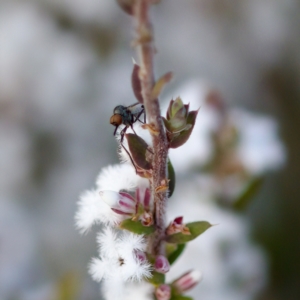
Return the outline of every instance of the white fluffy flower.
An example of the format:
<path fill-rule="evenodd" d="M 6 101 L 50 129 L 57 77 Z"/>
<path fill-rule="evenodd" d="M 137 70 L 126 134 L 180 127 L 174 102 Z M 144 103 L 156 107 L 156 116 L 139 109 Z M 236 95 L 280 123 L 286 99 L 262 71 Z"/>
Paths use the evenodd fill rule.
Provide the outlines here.
<path fill-rule="evenodd" d="M 141 186 L 148 186 L 148 181 L 136 175 L 133 167 L 127 164 L 123 164 L 121 165 L 113 165 L 102 169 L 96 181 L 97 189 L 85 191 L 80 197 L 78 204 L 78 210 L 75 215 L 76 227 L 83 233 L 90 229 L 92 225 L 102 223 L 109 225 L 113 225 L 123 220 L 125 217 L 117 213 L 112 210 L 112 205 L 109 205 L 101 195 L 100 191 L 108 191 L 116 193 L 124 190 L 129 191 Z"/>
<path fill-rule="evenodd" d="M 82 234 L 90 229 L 92 225 L 100 223 L 108 224 L 112 225 L 122 220 L 124 217 L 112 211 L 110 206 L 102 200 L 100 196 L 99 191 L 95 190 L 88 190 L 83 193 L 80 197 L 78 204 L 78 210 L 75 216 L 76 226 Z"/>
<path fill-rule="evenodd" d="M 153 295 L 154 289 L 153 285 L 150 284 L 146 282 L 141 282 L 137 284 L 135 283 L 128 283 L 126 286 L 124 295 L 126 300 L 153 300 Z"/>
<path fill-rule="evenodd" d="M 115 299 L 122 299 L 126 282 L 136 281 L 140 281 L 144 278 L 147 278 L 151 276 L 150 265 L 147 261 L 140 261 L 135 254 L 135 250 L 145 251 L 146 245 L 142 236 L 136 235 L 126 231 L 122 232 L 119 236 L 114 230 L 107 226 L 104 231 L 100 233 L 97 239 L 99 246 L 99 251 L 102 258 L 94 258 L 91 263 L 89 268 L 89 272 L 94 280 L 99 282 L 103 280 L 103 292 L 106 300 Z"/>
<path fill-rule="evenodd" d="M 119 164 L 110 166 L 103 168 L 98 177 L 96 181 L 97 187 L 101 190 L 109 190 L 117 192 L 124 190 L 130 191 L 135 189 L 138 185 L 147 183 L 147 180 L 143 179 L 136 174 L 135 170 L 132 165 L 126 164 Z"/>

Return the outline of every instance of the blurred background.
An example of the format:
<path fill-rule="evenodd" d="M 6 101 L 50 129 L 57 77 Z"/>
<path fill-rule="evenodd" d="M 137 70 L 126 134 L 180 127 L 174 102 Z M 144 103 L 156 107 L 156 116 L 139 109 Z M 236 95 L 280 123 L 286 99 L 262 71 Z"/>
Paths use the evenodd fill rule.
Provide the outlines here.
<path fill-rule="evenodd" d="M 74 216 L 79 195 L 85 190 L 93 187 L 97 175 L 102 167 L 119 162 L 109 118 L 117 104 L 130 105 L 136 101 L 131 88 L 132 57 L 137 58 L 131 44 L 135 32 L 131 18 L 120 9 L 114 0 L 0 0 L 0 300 L 37 300 L 100 299 L 98 284 L 92 281 L 87 273 L 87 265 L 91 257 L 97 255 L 95 232 L 82 236 L 74 228 Z M 176 78 L 168 85 L 161 98 L 167 100 L 182 94 L 183 102 L 192 102 L 193 97 L 199 99 L 191 109 L 204 108 L 206 104 L 216 111 L 211 118 L 200 109 L 198 119 L 207 121 L 194 138 L 201 142 L 200 136 L 211 141 L 208 147 L 199 143 L 199 169 L 191 171 L 198 174 L 210 174 L 209 185 L 214 191 L 206 191 L 205 202 L 210 201 L 210 210 L 203 210 L 218 223 L 218 216 L 231 221 L 226 237 L 243 237 L 245 244 L 228 247 L 217 269 L 209 269 L 210 261 L 206 261 L 207 269 L 195 299 L 215 300 L 224 299 L 292 300 L 300 299 L 300 196 L 299 182 L 300 174 L 300 38 L 300 2 L 295 0 L 193 0 L 187 1 L 163 0 L 152 9 L 156 48 L 155 69 L 157 77 L 172 70 Z M 240 137 L 232 143 L 239 154 L 239 168 L 224 173 L 216 169 L 217 162 L 227 163 L 228 145 L 223 153 L 224 129 L 229 127 Z M 250 184 L 259 182 L 262 177 L 264 182 L 248 204 L 237 207 L 232 200 Z M 239 266 L 236 276 L 251 269 L 252 275 L 243 282 L 228 282 L 224 279 L 231 271 L 228 260 Z M 186 180 L 187 164 L 183 153 L 177 160 L 185 162 L 178 169 L 178 182 Z M 194 181 L 188 181 L 181 189 L 176 187 L 174 197 L 180 198 L 181 191 Z M 205 275 L 216 279 L 210 286 L 206 284 Z M 238 248 L 244 259 L 238 260 L 234 252 Z M 211 235 L 216 240 L 223 236 L 219 231 L 219 235 Z M 239 180 L 230 176 L 237 171 Z M 216 262 L 219 254 L 209 259 Z M 207 182 L 207 175 L 198 180 Z M 197 154 L 191 164 L 197 164 Z M 199 256 L 199 266 L 204 263 Z M 237 227 L 245 229 L 237 233 Z M 210 231 L 204 235 L 209 239 Z"/>

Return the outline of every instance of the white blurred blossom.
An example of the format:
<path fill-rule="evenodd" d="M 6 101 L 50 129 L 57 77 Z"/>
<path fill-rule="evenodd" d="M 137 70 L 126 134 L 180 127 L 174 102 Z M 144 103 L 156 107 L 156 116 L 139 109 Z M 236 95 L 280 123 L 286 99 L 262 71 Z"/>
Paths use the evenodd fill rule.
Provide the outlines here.
<path fill-rule="evenodd" d="M 240 109 L 234 109 L 230 112 L 232 121 L 239 133 L 238 150 L 238 156 L 247 170 L 252 174 L 261 174 L 269 170 L 281 168 L 285 161 L 285 149 L 278 135 L 278 126 L 274 119 L 270 117 L 247 112 L 247 111 Z"/>
<path fill-rule="evenodd" d="M 147 180 L 143 179 L 139 176 L 136 173 L 133 166 L 130 164 L 118 164 L 106 167 L 102 169 L 96 181 L 97 186 L 99 190 L 109 190 L 118 192 L 122 190 L 132 191 L 141 183 L 147 183 Z"/>
<path fill-rule="evenodd" d="M 220 208 L 212 200 L 211 195 L 203 193 L 201 188 L 198 183 L 199 174 L 181 183 L 177 184 L 175 192 L 171 199 L 173 205 L 169 205 L 168 214 L 169 220 L 183 214 L 186 223 L 198 220 L 204 220 L 209 222 L 214 225 L 206 232 L 193 241 L 189 242 L 182 255 L 174 264 L 167 275 L 167 280 L 174 280 L 182 275 L 182 270 L 196 269 L 201 270 L 203 277 L 201 284 L 192 289 L 188 294 L 198 299 L 214 300 L 219 299 L 242 300 L 251 300 L 261 289 L 266 284 L 267 278 L 267 263 L 263 250 L 248 240 L 249 230 L 249 226 L 244 218 L 233 213 Z"/>
<path fill-rule="evenodd" d="M 106 300 L 122 299 L 124 294 L 125 284 L 127 282 L 141 281 L 143 278 L 147 278 L 151 276 L 151 268 L 149 262 L 139 260 L 135 253 L 135 250 L 144 251 L 146 250 L 146 244 L 141 235 L 136 235 L 130 232 L 124 231 L 118 235 L 112 228 L 106 227 L 98 236 L 97 240 L 99 245 L 100 258 L 94 258 L 91 263 L 89 269 L 89 273 L 92 275 L 93 279 L 99 282 L 103 280 L 102 289 Z"/>
<path fill-rule="evenodd" d="M 90 229 L 92 225 L 101 223 L 106 224 L 115 224 L 123 219 L 122 216 L 114 212 L 108 204 L 104 202 L 100 196 L 99 191 L 95 190 L 88 190 L 81 195 L 78 204 L 78 210 L 75 216 L 76 226 L 80 231 L 82 233 L 86 232 Z"/>

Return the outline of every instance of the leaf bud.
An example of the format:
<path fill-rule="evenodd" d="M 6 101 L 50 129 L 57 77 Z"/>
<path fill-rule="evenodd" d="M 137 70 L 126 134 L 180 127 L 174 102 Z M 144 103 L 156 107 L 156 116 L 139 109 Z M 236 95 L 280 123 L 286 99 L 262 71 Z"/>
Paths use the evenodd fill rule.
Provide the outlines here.
<path fill-rule="evenodd" d="M 167 111 L 166 118 L 162 118 L 167 132 L 167 136 L 169 143 L 169 148 L 176 148 L 184 144 L 188 139 L 192 131 L 195 124 L 196 118 L 198 111 L 189 111 L 189 104 L 184 104 L 179 96 L 175 100 L 171 100 Z"/>

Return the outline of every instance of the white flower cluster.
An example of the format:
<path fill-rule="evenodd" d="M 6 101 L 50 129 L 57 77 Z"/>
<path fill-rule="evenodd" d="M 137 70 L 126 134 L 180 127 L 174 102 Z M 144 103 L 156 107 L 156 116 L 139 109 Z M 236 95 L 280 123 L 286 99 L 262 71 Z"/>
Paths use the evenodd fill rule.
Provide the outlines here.
<path fill-rule="evenodd" d="M 107 166 L 102 170 L 97 179 L 95 189 L 89 190 L 82 194 L 78 203 L 78 210 L 75 216 L 76 226 L 82 233 L 86 232 L 95 224 L 104 224 L 104 228 L 97 238 L 99 248 L 100 258 L 93 258 L 89 267 L 89 272 L 94 280 L 99 282 L 102 281 L 102 289 L 105 299 L 122 299 L 128 282 L 140 281 L 151 276 L 151 267 L 143 254 L 146 249 L 146 244 L 142 235 L 137 235 L 127 231 L 120 232 L 114 227 L 130 215 L 135 213 L 136 205 L 132 196 L 124 191 L 132 191 L 146 185 L 147 181 L 136 175 L 133 167 L 127 164 Z"/>

